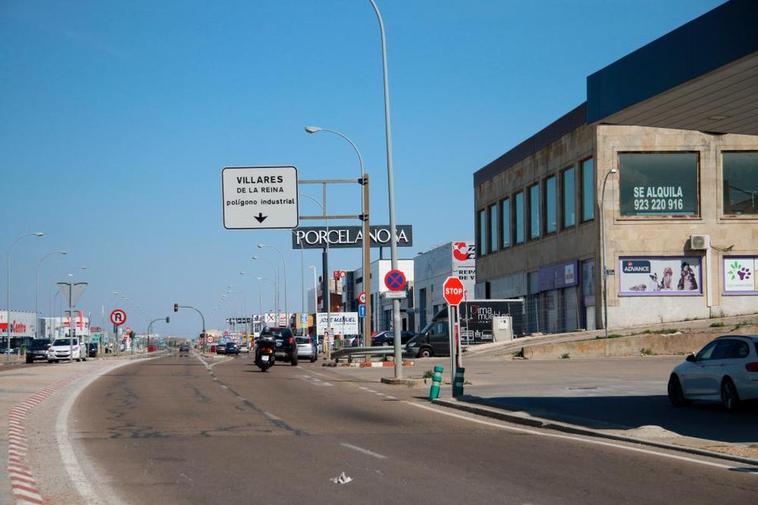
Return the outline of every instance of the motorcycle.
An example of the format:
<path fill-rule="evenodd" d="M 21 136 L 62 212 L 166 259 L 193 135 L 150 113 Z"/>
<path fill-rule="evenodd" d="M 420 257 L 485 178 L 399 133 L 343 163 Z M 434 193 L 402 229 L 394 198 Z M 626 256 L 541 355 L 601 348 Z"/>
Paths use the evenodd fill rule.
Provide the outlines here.
<path fill-rule="evenodd" d="M 275 343 L 274 339 L 260 338 L 256 345 L 255 356 L 255 364 L 259 367 L 262 372 L 264 372 L 270 367 L 274 365 L 275 359 Z"/>

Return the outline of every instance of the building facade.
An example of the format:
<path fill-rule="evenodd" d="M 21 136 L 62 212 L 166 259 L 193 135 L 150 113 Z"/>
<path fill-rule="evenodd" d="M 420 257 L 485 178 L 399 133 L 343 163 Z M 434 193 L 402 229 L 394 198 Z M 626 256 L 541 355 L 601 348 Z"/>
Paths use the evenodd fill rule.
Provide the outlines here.
<path fill-rule="evenodd" d="M 758 74 L 749 70 L 758 67 L 758 3 L 728 2 L 588 77 L 587 101 L 474 174 L 477 257 L 476 298 L 525 297 L 529 332 L 564 332 L 583 328 L 618 327 L 758 312 Z M 697 44 L 707 40 L 719 40 L 707 53 L 698 52 Z"/>
<path fill-rule="evenodd" d="M 342 289 L 342 305 L 344 309 L 353 308 L 357 311 L 357 303 L 356 298 L 365 289 L 367 296 L 367 303 L 371 303 L 372 327 L 372 333 L 390 330 L 392 326 L 392 300 L 386 298 L 384 294 L 389 291 L 384 282 L 385 275 L 391 270 L 391 260 L 382 259 L 371 262 L 371 278 L 370 289 L 366 290 L 363 285 L 363 269 L 359 268 L 352 272 L 347 272 L 342 278 L 344 285 Z M 413 316 L 414 306 L 414 260 L 398 259 L 398 269 L 404 273 L 407 282 L 406 297 L 401 300 L 401 331 L 415 331 L 415 321 Z"/>

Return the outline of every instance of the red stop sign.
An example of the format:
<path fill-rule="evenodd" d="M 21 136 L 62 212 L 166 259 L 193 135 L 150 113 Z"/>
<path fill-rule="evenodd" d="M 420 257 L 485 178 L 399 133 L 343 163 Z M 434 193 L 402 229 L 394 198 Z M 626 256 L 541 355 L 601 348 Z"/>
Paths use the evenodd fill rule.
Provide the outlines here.
<path fill-rule="evenodd" d="M 443 297 L 448 304 L 458 306 L 463 299 L 464 295 L 464 287 L 461 281 L 458 277 L 451 276 L 446 279 L 443 285 Z"/>

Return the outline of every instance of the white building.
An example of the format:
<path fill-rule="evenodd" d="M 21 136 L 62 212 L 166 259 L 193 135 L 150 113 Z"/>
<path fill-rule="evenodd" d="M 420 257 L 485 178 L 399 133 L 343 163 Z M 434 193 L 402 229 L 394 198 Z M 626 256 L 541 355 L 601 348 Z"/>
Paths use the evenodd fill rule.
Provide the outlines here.
<path fill-rule="evenodd" d="M 367 303 L 371 304 L 372 320 L 372 332 L 379 332 L 391 329 L 392 315 L 392 300 L 386 299 L 383 295 L 390 290 L 385 286 L 384 278 L 391 269 L 391 260 L 384 259 L 371 262 L 371 283 L 370 288 L 367 292 Z M 407 282 L 406 293 L 406 298 L 401 300 L 401 331 L 414 331 L 416 327 L 412 313 L 414 305 L 413 291 L 414 277 L 414 260 L 400 259 L 398 263 L 398 269 L 404 273 Z M 343 277 L 343 281 L 349 284 L 343 291 L 343 306 L 347 308 L 357 307 L 357 302 L 353 299 L 364 290 L 362 267 Z"/>

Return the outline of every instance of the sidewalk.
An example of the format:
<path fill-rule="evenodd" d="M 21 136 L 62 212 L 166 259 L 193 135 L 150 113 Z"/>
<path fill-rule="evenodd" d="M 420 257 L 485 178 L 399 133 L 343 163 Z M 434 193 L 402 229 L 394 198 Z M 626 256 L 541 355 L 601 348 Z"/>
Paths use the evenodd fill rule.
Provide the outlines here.
<path fill-rule="evenodd" d="M 450 398 L 450 386 L 443 387 L 443 394 L 439 404 L 517 423 L 608 438 L 624 439 L 662 447 L 674 446 L 681 450 L 703 454 L 718 453 L 745 463 L 758 465 L 758 405 L 749 405 L 741 412 L 732 414 L 723 410 L 720 405 L 703 403 L 680 409 L 670 406 L 666 392 L 667 379 L 672 368 L 681 361 L 682 357 L 658 357 L 555 360 L 551 361 L 503 361 L 490 358 L 464 360 L 466 375 L 465 396 L 457 400 Z M 419 369 L 426 369 L 422 360 Z"/>

